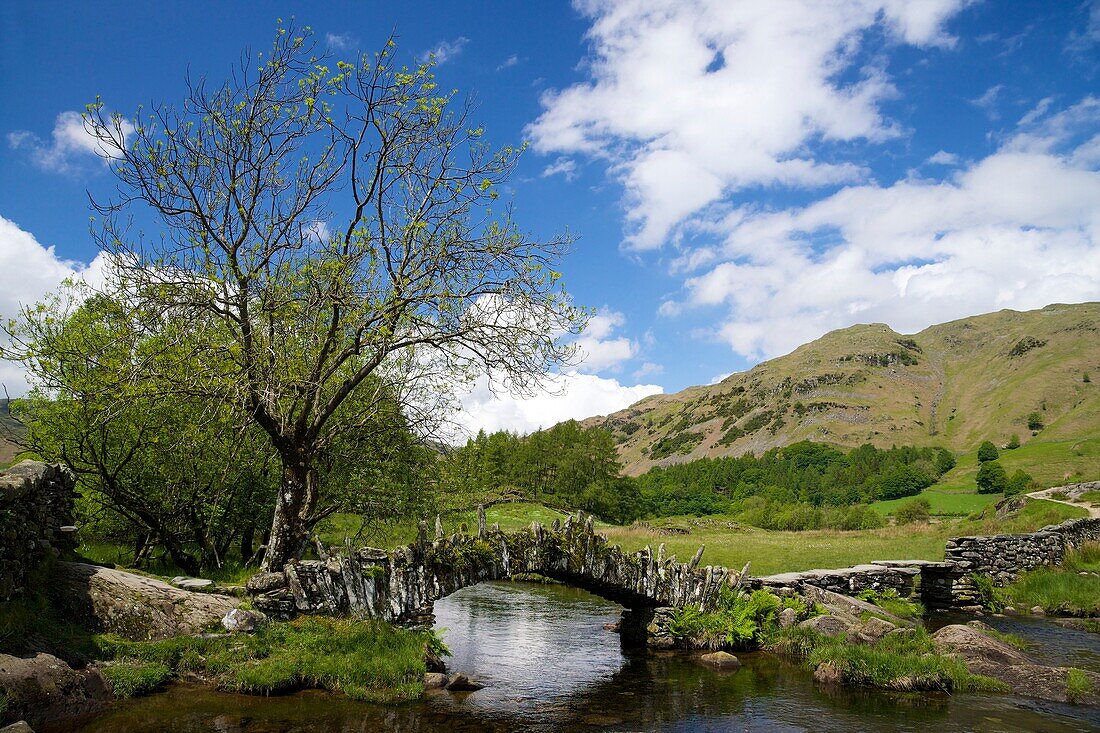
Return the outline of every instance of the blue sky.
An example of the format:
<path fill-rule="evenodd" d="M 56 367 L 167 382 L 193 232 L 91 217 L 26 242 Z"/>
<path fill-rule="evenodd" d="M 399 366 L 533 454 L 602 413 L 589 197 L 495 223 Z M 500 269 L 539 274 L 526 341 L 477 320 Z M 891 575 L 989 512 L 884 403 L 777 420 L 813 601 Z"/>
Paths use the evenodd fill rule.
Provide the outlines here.
<path fill-rule="evenodd" d="M 113 183 L 72 115 L 99 94 L 111 109 L 131 114 L 140 104 L 179 100 L 186 74 L 222 79 L 245 46 L 266 47 L 279 16 L 310 25 L 336 55 L 377 48 L 392 29 L 409 63 L 434 50 L 441 84 L 477 96 L 482 124 L 495 143 L 532 142 L 510 190 L 520 223 L 540 237 L 567 229 L 579 238 L 563 272 L 575 300 L 600 310 L 581 342 L 587 361 L 552 380 L 558 394 L 526 399 L 493 395 L 479 382 L 465 399 L 469 426 L 528 430 L 563 419 L 616 410 L 645 395 L 706 382 L 779 354 L 837 327 L 880 320 L 903 332 L 974 313 L 1100 299 L 1100 3 L 1063 1 L 863 0 L 820 2 L 580 0 L 568 2 L 86 3 L 8 2 L 0 11 L 0 316 L 8 316 L 96 258 L 88 227 L 87 193 L 108 193 Z M 24 389 L 16 367 L 0 364 L 0 378 L 14 394 Z"/>

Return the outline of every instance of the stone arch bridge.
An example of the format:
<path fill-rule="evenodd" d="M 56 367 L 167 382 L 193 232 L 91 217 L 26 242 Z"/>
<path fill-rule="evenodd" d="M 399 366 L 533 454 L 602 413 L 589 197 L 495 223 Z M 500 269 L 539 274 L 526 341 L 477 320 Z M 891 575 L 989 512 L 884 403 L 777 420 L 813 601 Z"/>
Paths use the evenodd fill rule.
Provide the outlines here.
<path fill-rule="evenodd" d="M 595 532 L 592 518 L 580 514 L 556 521 L 548 528 L 535 521 L 528 529 L 504 533 L 497 524 L 487 528 L 484 509 L 480 506 L 477 534 L 445 534 L 437 517 L 435 536 L 430 539 L 427 524 L 421 522 L 418 541 L 389 552 L 374 548 L 352 549 L 349 542 L 341 552 L 318 547 L 320 559 L 289 564 L 282 573 L 264 573 L 251 577 L 248 586 L 258 609 L 280 618 L 303 613 L 346 613 L 359 618 L 374 618 L 412 626 L 431 623 L 433 602 L 460 589 L 483 581 L 505 579 L 519 573 L 535 573 L 581 588 L 635 611 L 692 605 L 705 609 L 712 608 L 721 584 L 740 585 L 745 573 L 718 566 L 699 567 L 703 547 L 686 564 L 666 555 L 663 543 L 655 554 L 650 548 L 628 553 Z"/>

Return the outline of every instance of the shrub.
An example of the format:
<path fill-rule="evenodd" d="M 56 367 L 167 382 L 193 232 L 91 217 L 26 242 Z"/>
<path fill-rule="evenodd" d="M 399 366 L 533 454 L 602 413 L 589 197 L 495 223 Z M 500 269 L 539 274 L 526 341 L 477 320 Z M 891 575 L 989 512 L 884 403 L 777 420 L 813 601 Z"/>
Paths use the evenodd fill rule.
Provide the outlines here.
<path fill-rule="evenodd" d="M 931 513 L 931 504 L 927 499 L 919 498 L 906 503 L 900 506 L 894 514 L 896 523 L 900 525 L 929 522 Z"/>
<path fill-rule="evenodd" d="M 1083 374 L 1082 382 L 1086 383 L 1090 383 L 1091 381 L 1090 376 L 1087 372 Z"/>
<path fill-rule="evenodd" d="M 1035 483 L 1033 478 L 1030 474 L 1018 468 L 1009 479 L 1005 491 L 1006 496 L 1012 496 L 1026 492 Z"/>
<path fill-rule="evenodd" d="M 977 458 L 980 463 L 984 463 L 994 461 L 998 459 L 999 453 L 995 445 L 991 442 L 987 440 L 980 445 L 977 452 Z"/>
<path fill-rule="evenodd" d="M 942 448 L 937 452 L 936 459 L 936 467 L 941 475 L 951 470 L 956 464 L 956 460 L 954 454 L 947 450 Z"/>
<path fill-rule="evenodd" d="M 934 482 L 925 472 L 910 464 L 900 464 L 886 471 L 878 480 L 878 496 L 882 499 L 893 499 L 916 495 Z"/>
<path fill-rule="evenodd" d="M 1036 431 L 1042 430 L 1044 426 L 1041 413 L 1036 411 L 1029 414 L 1027 418 L 1027 425 L 1029 430 Z"/>
<path fill-rule="evenodd" d="M 770 641 L 778 631 L 778 613 L 786 607 L 795 608 L 796 617 L 803 619 L 816 614 L 816 609 L 810 609 L 799 599 L 782 599 L 765 590 L 746 592 L 723 584 L 719 589 L 719 598 L 714 611 L 704 612 L 693 606 L 689 606 L 675 610 L 669 619 L 669 632 L 678 640 L 690 640 L 692 644 L 709 648 L 747 649 L 756 647 Z"/>
<path fill-rule="evenodd" d="M 1005 450 L 1013 450 L 1019 448 L 1021 444 L 1017 434 L 1013 434 L 1005 446 Z"/>
<path fill-rule="evenodd" d="M 981 463 L 976 478 L 976 482 L 978 489 L 978 493 L 1004 493 L 1008 488 L 1008 477 L 1003 467 L 996 461 Z"/>
<path fill-rule="evenodd" d="M 992 579 L 989 575 L 976 573 L 972 573 L 970 577 L 971 582 L 974 587 L 978 599 L 983 608 L 990 613 L 999 613 L 1004 610 L 1004 605 L 1001 600 L 1001 596 L 994 584 Z"/>

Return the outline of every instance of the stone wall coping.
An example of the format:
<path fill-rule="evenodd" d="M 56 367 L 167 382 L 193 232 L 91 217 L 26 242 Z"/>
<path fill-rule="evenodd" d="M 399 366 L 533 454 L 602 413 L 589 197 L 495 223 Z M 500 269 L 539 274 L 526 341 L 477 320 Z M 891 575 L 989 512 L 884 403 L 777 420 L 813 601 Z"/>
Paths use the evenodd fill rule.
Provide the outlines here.
<path fill-rule="evenodd" d="M 53 478 L 57 468 L 48 464 L 28 459 L 20 462 L 0 472 L 0 502 L 11 502 L 19 499 L 26 495 L 40 480 Z"/>
<path fill-rule="evenodd" d="M 950 561 L 907 560 L 875 560 L 869 564 L 891 568 L 914 568 L 923 569 L 923 568 L 948 570 L 957 568 L 957 563 Z"/>

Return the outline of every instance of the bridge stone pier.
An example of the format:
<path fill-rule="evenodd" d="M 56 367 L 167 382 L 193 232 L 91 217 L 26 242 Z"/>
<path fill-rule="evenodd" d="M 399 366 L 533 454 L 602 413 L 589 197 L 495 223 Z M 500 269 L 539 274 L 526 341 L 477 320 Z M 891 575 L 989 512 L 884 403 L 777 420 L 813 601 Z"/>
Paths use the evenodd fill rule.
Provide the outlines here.
<path fill-rule="evenodd" d="M 427 523 L 421 523 L 418 541 L 389 552 L 374 548 L 352 549 L 349 543 L 339 552 L 318 546 L 319 559 L 289 564 L 282 573 L 261 573 L 247 583 L 257 609 L 281 619 L 298 614 L 347 614 L 357 618 L 374 618 L 405 625 L 418 626 L 431 623 L 433 602 L 462 588 L 484 581 L 503 579 L 522 573 L 536 573 L 589 591 L 639 613 L 640 622 L 656 608 L 692 605 L 711 610 L 721 584 L 740 585 L 743 574 L 721 566 L 699 566 L 703 547 L 686 563 L 666 555 L 663 543 L 655 553 L 649 548 L 628 553 L 595 532 L 592 518 L 579 514 L 547 527 L 537 522 L 522 531 L 504 532 L 496 525 L 486 527 L 484 509 L 480 507 L 477 534 L 445 534 L 437 518 L 434 538 L 430 538 Z"/>

